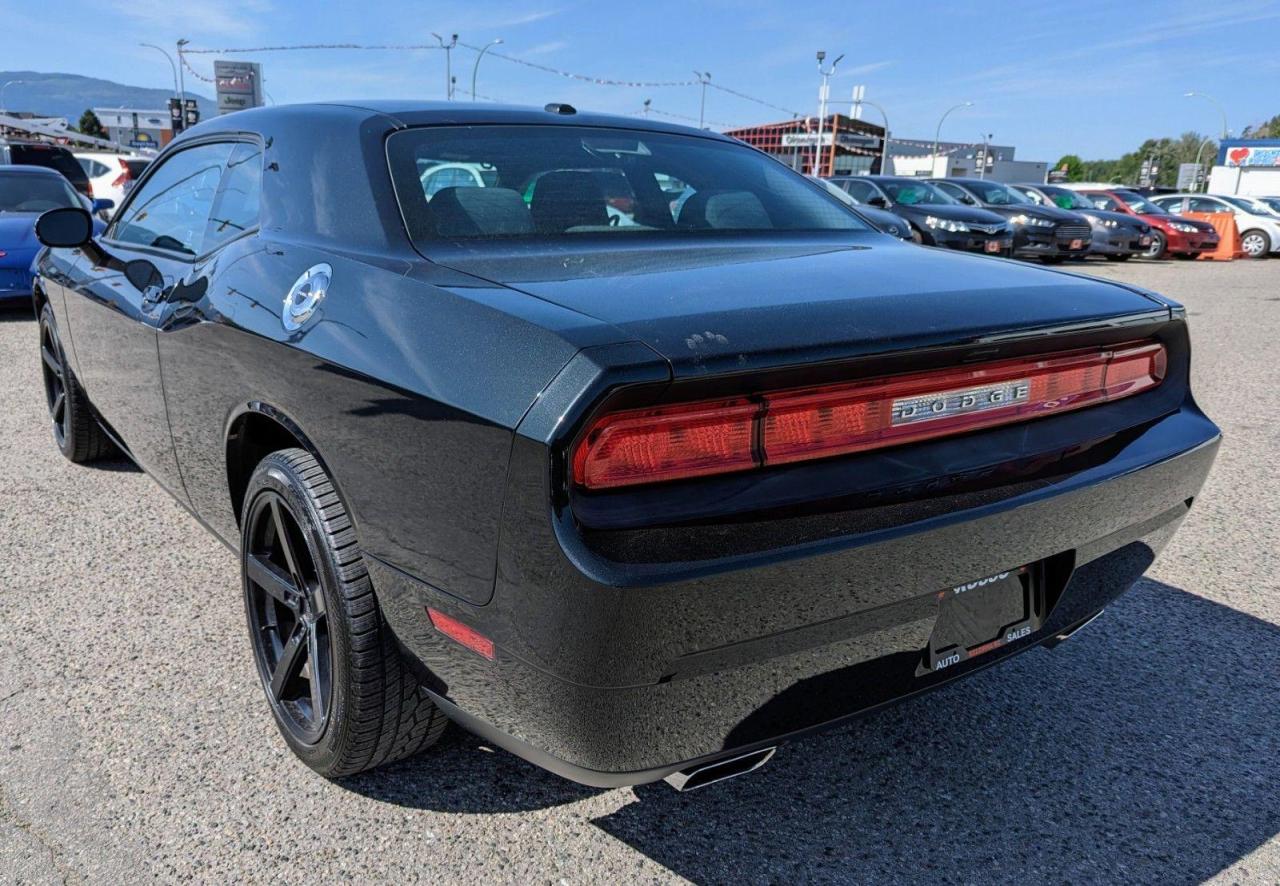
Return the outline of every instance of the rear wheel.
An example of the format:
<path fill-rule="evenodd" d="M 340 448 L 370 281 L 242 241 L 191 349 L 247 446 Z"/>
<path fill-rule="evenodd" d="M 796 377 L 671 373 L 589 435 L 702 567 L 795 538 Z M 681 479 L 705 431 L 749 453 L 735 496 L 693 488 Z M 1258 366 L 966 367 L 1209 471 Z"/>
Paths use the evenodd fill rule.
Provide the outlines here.
<path fill-rule="evenodd" d="M 279 730 L 295 754 L 324 777 L 344 776 L 408 757 L 437 742 L 448 721 L 426 695 L 405 664 L 375 599 L 351 521 L 329 478 L 312 455 L 298 448 L 269 454 L 255 469 L 248 485 L 242 516 L 241 558 L 245 605 L 252 647 L 262 684 Z"/>
<path fill-rule="evenodd" d="M 39 325 L 42 377 L 48 412 L 56 445 L 65 457 L 75 463 L 88 463 L 115 454 L 119 451 L 96 421 L 87 397 L 70 370 L 58 332 L 52 309 L 46 303 L 41 312 Z"/>
<path fill-rule="evenodd" d="M 1270 252 L 1272 243 L 1269 236 L 1265 231 L 1253 229 L 1244 232 L 1241 236 L 1241 247 L 1245 255 L 1254 259 L 1266 258 Z"/>
<path fill-rule="evenodd" d="M 1167 238 L 1160 231 L 1152 231 L 1151 240 L 1150 244 L 1143 254 L 1145 258 L 1152 259 L 1160 259 L 1164 257 L 1167 249 Z"/>

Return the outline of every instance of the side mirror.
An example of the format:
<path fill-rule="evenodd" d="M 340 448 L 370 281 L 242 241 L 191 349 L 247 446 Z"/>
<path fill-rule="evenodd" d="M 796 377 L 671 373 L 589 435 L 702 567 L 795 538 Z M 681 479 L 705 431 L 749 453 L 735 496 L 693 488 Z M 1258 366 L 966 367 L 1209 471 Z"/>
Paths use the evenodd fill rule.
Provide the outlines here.
<path fill-rule="evenodd" d="M 115 201 L 107 198 L 97 198 L 92 201 L 92 212 L 95 214 L 107 210 L 115 209 Z"/>
<path fill-rule="evenodd" d="M 888 207 L 888 202 L 883 196 L 873 196 L 868 199 L 867 203 L 872 206 L 887 209 Z"/>
<path fill-rule="evenodd" d="M 43 245 L 56 248 L 68 248 L 82 246 L 91 239 L 93 232 L 93 222 L 89 212 L 79 207 L 66 207 L 47 211 L 38 218 L 35 228 L 37 238 Z"/>
<path fill-rule="evenodd" d="M 158 268 L 152 263 L 145 259 L 135 259 L 125 264 L 124 271 L 125 277 L 134 287 L 144 294 L 154 298 L 163 287 L 163 278 Z"/>

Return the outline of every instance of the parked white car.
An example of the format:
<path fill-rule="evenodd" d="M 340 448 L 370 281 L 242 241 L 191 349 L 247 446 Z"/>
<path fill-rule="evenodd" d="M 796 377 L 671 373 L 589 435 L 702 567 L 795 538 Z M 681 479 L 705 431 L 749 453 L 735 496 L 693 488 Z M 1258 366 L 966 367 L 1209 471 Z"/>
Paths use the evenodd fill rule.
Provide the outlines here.
<path fill-rule="evenodd" d="M 131 187 L 150 163 L 151 159 L 139 155 L 102 152 L 74 152 L 75 157 L 89 178 L 94 197 L 113 200 L 115 207 L 119 207 Z M 109 218 L 113 210 L 103 210 L 103 215 Z"/>
<path fill-rule="evenodd" d="M 1192 194 L 1184 193 L 1153 197 L 1152 202 L 1175 214 L 1184 214 L 1188 212 L 1217 213 L 1233 213 L 1240 233 L 1242 250 L 1248 257 L 1260 259 L 1280 251 L 1280 218 L 1251 198 L 1224 195 Z"/>

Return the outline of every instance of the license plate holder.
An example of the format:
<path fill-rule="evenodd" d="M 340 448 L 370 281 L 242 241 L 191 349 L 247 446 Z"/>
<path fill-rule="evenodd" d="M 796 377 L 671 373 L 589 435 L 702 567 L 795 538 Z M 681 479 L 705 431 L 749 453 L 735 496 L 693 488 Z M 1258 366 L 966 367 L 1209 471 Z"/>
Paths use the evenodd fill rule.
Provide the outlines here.
<path fill-rule="evenodd" d="M 938 614 L 920 669 L 922 673 L 942 671 L 1028 636 L 1040 627 L 1045 617 L 1042 571 L 1037 564 L 989 576 L 937 592 Z"/>
<path fill-rule="evenodd" d="M 1079 239 L 1074 239 L 1070 241 L 1070 250 L 1079 250 L 1083 248 L 1083 240 Z"/>
<path fill-rule="evenodd" d="M 987 253 L 997 253 L 1001 251 L 1001 242 L 992 240 L 994 241 L 989 241 L 985 244 L 984 248 Z"/>

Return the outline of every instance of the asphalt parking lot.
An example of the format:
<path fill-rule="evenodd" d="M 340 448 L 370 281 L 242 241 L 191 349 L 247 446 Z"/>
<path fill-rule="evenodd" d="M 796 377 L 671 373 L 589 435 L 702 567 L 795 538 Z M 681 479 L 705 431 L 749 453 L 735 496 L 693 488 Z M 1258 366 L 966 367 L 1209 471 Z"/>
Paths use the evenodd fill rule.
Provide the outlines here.
<path fill-rule="evenodd" d="M 702 792 L 680 796 L 662 784 L 603 792 L 574 786 L 452 728 L 435 754 L 340 783 L 324 781 L 293 758 L 275 731 L 252 669 L 235 558 L 146 477 L 122 462 L 84 469 L 63 461 L 49 437 L 39 383 L 35 325 L 25 307 L 0 313 L 0 882 L 293 881 L 716 882 L 1280 882 L 1280 422 L 1280 260 L 1230 263 L 1089 263 L 1086 271 L 1163 291 L 1187 304 L 1191 317 L 1197 397 L 1227 435 L 1214 473 L 1179 534 L 1145 580 L 1085 632 L 1054 651 L 1037 650 L 966 681 L 817 738 L 786 746 L 764 771 Z"/>

